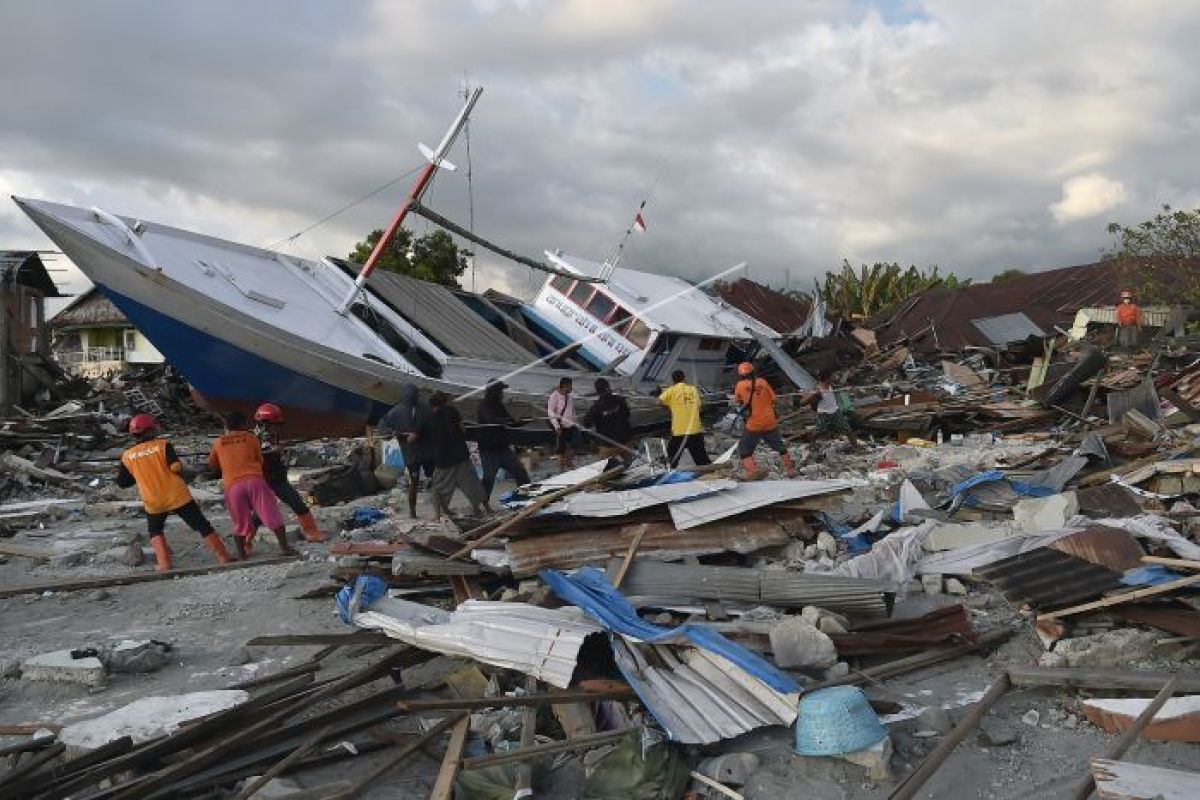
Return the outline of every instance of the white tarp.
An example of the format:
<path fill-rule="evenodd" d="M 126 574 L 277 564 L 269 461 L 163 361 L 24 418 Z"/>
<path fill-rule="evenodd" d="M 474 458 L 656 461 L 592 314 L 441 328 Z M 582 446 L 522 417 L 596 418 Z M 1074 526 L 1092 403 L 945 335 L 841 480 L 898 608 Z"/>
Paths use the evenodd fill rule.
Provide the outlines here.
<path fill-rule="evenodd" d="M 915 567 L 924 554 L 923 544 L 936 523 L 931 520 L 914 527 L 901 528 L 875 543 L 870 551 L 841 564 L 829 574 L 833 575 L 871 579 L 883 582 L 899 595 L 903 595 L 906 582 L 915 575 Z"/>

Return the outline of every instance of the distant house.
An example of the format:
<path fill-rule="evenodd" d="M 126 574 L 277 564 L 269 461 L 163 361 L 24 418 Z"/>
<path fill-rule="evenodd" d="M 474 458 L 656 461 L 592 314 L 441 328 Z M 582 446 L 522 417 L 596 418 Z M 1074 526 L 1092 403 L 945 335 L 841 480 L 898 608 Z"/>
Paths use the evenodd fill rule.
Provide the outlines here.
<path fill-rule="evenodd" d="M 54 377 L 44 363 L 49 357 L 49 342 L 45 320 L 45 299 L 61 297 L 38 253 L 33 251 L 0 250 L 0 412 L 27 400 L 41 388 L 53 384 Z"/>
<path fill-rule="evenodd" d="M 121 372 L 135 364 L 163 364 L 164 357 L 127 319 L 111 301 L 96 289 L 92 289 L 79 296 L 51 319 L 50 324 L 54 333 L 53 356 L 65 370 L 79 374 L 94 376 Z"/>

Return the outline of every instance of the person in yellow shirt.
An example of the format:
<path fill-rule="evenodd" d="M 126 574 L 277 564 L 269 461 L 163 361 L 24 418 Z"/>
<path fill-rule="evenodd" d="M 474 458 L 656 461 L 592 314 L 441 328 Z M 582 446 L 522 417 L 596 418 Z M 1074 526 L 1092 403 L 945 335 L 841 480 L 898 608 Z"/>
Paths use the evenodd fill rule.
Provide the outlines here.
<path fill-rule="evenodd" d="M 739 381 L 735 388 L 734 396 L 739 408 L 739 413 L 745 417 L 745 430 L 738 444 L 738 452 L 745 475 L 750 479 L 760 479 L 766 475 L 766 469 L 759 471 L 753 455 L 760 441 L 779 453 L 787 477 L 795 477 L 798 472 L 779 432 L 775 408 L 775 393 L 767 381 L 755 375 L 753 364 L 744 361 L 738 368 Z"/>
<path fill-rule="evenodd" d="M 150 542 L 156 556 L 156 569 L 161 572 L 172 569 L 172 555 L 165 538 L 165 521 L 174 513 L 204 538 L 205 543 L 221 564 L 228 564 L 231 559 L 221 539 L 194 500 L 187 485 L 181 476 L 183 465 L 171 444 L 159 436 L 158 421 L 151 414 L 138 414 L 129 422 L 129 432 L 137 438 L 137 443 L 125 450 L 121 456 L 117 482 L 122 489 L 137 485 L 147 519 Z"/>
<path fill-rule="evenodd" d="M 671 418 L 671 434 L 668 445 L 668 454 L 670 466 L 674 469 L 678 464 L 684 450 L 688 451 L 696 467 L 712 464 L 706 449 L 705 437 L 700 414 L 701 403 L 699 390 L 693 385 L 687 384 L 685 373 L 676 369 L 672 374 L 673 385 L 661 391 L 658 396 L 658 402 L 670 410 Z"/>

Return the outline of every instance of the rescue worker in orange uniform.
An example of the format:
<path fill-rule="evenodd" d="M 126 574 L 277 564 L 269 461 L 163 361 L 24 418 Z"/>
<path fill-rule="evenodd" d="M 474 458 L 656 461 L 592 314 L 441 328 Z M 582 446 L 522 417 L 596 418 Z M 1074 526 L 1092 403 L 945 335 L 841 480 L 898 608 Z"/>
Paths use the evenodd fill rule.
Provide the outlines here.
<path fill-rule="evenodd" d="M 794 463 L 779 432 L 775 408 L 775 393 L 767 381 L 756 376 L 752 363 L 742 362 L 738 368 L 739 381 L 735 386 L 734 396 L 745 422 L 745 429 L 738 443 L 738 454 L 741 461 L 745 477 L 758 480 L 766 475 L 766 469 L 760 471 L 754 459 L 754 453 L 760 441 L 765 443 L 779 454 L 786 473 L 790 477 L 794 477 L 797 473 Z"/>
<path fill-rule="evenodd" d="M 280 441 L 280 434 L 284 421 L 284 414 L 280 407 L 272 403 L 262 403 L 255 412 L 256 427 L 254 432 L 259 440 L 262 452 L 264 477 L 277 499 L 289 507 L 297 517 L 304 539 L 309 542 L 322 542 L 328 538 L 320 529 L 309 508 L 299 493 L 288 481 L 285 459 L 285 450 Z"/>
<path fill-rule="evenodd" d="M 1126 290 L 1121 293 L 1121 301 L 1116 308 L 1117 334 L 1117 341 L 1118 347 L 1132 351 L 1137 346 L 1143 319 L 1142 311 L 1133 301 L 1132 291 Z"/>
<path fill-rule="evenodd" d="M 137 438 L 137 443 L 122 452 L 117 480 L 117 485 L 126 488 L 136 484 L 146 513 L 150 542 L 156 556 L 156 570 L 163 572 L 172 569 L 172 555 L 165 538 L 165 520 L 174 513 L 204 538 L 205 543 L 221 564 L 228 564 L 231 559 L 221 539 L 196 503 L 182 477 L 183 465 L 171 444 L 158 436 L 159 427 L 156 419 L 150 414 L 138 414 L 129 422 L 129 432 Z"/>
<path fill-rule="evenodd" d="M 281 552 L 286 555 L 292 555 L 296 552 L 288 542 L 283 519 L 276 499 L 264 477 L 262 452 L 258 439 L 247 428 L 247 417 L 240 412 L 232 412 L 225 419 L 226 433 L 214 442 L 208 460 L 209 472 L 221 475 L 228 510 L 233 521 L 235 546 L 241 558 L 246 558 L 252 548 L 254 534 L 260 522 L 274 532 Z"/>

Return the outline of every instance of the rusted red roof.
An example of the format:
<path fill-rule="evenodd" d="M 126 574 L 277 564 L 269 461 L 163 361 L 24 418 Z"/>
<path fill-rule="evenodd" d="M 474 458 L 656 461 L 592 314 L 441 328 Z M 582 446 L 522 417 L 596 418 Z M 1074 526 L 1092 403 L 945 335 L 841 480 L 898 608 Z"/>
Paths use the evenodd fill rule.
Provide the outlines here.
<path fill-rule="evenodd" d="M 809 304 L 746 278 L 741 278 L 733 282 L 719 287 L 718 293 L 722 300 L 754 318 L 781 334 L 790 333 L 805 322 L 809 313 Z"/>
<path fill-rule="evenodd" d="M 1011 278 L 998 284 L 980 283 L 957 289 L 937 288 L 920 293 L 874 316 L 866 324 L 876 332 L 881 347 L 903 338 L 918 337 L 909 347 L 926 352 L 992 344 L 971 321 L 1022 312 L 1047 334 L 1053 334 L 1055 326 L 1068 328 L 1080 308 L 1114 305 L 1122 289 L 1150 285 L 1162 288 L 1194 283 L 1200 276 L 1200 258 L 1167 265 L 1146 262 L 1112 261 L 1055 269 Z"/>

